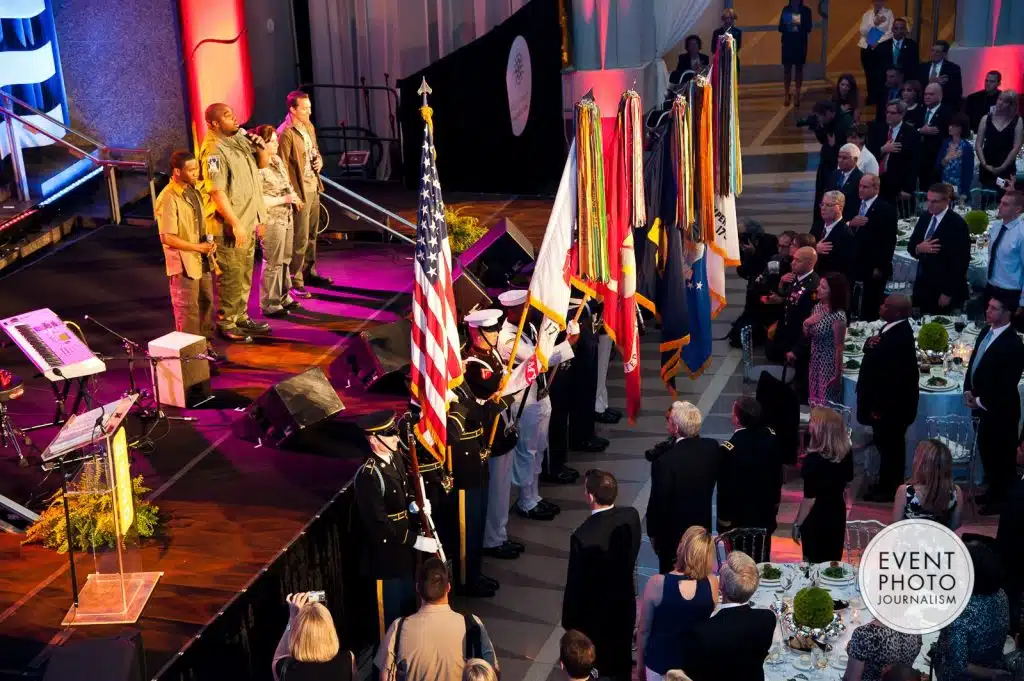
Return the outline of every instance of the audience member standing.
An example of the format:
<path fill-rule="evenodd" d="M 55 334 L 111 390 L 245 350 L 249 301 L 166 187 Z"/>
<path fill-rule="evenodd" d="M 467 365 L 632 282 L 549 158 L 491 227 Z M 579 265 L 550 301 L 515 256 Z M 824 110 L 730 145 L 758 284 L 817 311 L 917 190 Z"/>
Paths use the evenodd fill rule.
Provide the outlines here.
<path fill-rule="evenodd" d="M 791 0 L 781 11 L 778 29 L 781 34 L 781 49 L 784 74 L 785 106 L 789 106 L 791 102 L 791 83 L 795 74 L 796 95 L 795 100 L 796 108 L 800 107 L 803 73 L 803 68 L 807 58 L 808 38 L 813 26 L 813 19 L 811 9 L 803 4 L 803 0 Z"/>
<path fill-rule="evenodd" d="M 920 136 L 913 126 L 905 125 L 903 120 L 906 112 L 906 104 L 902 101 L 893 101 L 886 104 L 885 125 L 876 126 L 868 145 L 879 161 L 882 196 L 890 203 L 900 206 L 898 202 L 912 199 L 917 183 L 918 157 Z"/>
<path fill-rule="evenodd" d="M 885 324 L 878 334 L 867 340 L 857 385 L 857 418 L 859 422 L 872 428 L 873 441 L 880 454 L 879 481 L 866 497 L 868 501 L 891 502 L 897 488 L 904 479 L 906 452 L 906 431 L 917 416 L 919 396 L 919 376 L 914 332 L 910 325 L 911 303 L 903 296 L 890 296 L 881 304 L 880 315 Z"/>
<path fill-rule="evenodd" d="M 330 611 L 320 602 L 309 602 L 309 593 L 291 593 L 286 599 L 289 612 L 288 623 L 276 649 L 273 660 L 273 673 L 275 681 L 319 681 L 324 678 L 333 681 L 352 681 L 358 677 L 353 651 L 342 649 Z"/>
<path fill-rule="evenodd" d="M 694 627 L 710 617 L 715 608 L 719 591 L 718 578 L 713 574 L 716 564 L 714 539 L 704 527 L 695 526 L 688 528 L 679 542 L 672 571 L 650 577 L 645 588 L 640 609 L 640 622 L 637 633 L 637 667 L 645 681 L 660 681 L 668 671 L 687 668 L 687 652 L 684 646 Z"/>
<path fill-rule="evenodd" d="M 883 671 L 888 665 L 899 664 L 913 665 L 922 647 L 922 635 L 902 633 L 889 628 L 876 619 L 854 629 L 847 646 L 848 660 L 843 681 L 881 681 Z"/>
<path fill-rule="evenodd" d="M 712 34 L 712 41 L 711 52 L 713 53 L 718 47 L 719 38 L 725 34 L 730 34 L 735 40 L 735 49 L 738 62 L 742 45 L 742 30 L 736 27 L 737 13 L 735 9 L 731 8 L 725 8 L 721 15 L 721 27 L 714 30 Z"/>
<path fill-rule="evenodd" d="M 241 128 L 230 107 L 222 102 L 207 106 L 205 114 L 208 129 L 202 143 L 199 158 L 202 188 L 215 207 L 207 219 L 208 233 L 213 234 L 217 245 L 217 258 L 221 273 L 217 278 L 218 314 L 218 333 L 227 340 L 235 342 L 251 342 L 251 336 L 270 334 L 270 324 L 251 320 L 246 309 L 252 284 L 256 237 L 261 233 L 266 213 L 258 168 L 253 155 L 254 144 Z"/>
<path fill-rule="evenodd" d="M 967 292 L 967 272 L 971 259 L 969 231 L 963 218 L 950 208 L 952 190 L 950 186 L 941 183 L 930 186 L 927 193 L 927 211 L 921 215 L 909 240 L 907 251 L 919 261 L 913 288 L 913 306 L 926 314 L 947 314 L 962 304 Z"/>
<path fill-rule="evenodd" d="M 892 38 L 892 27 L 895 18 L 892 11 L 885 6 L 885 0 L 873 0 L 872 5 L 862 16 L 859 29 L 860 38 L 858 44 L 860 51 L 861 63 L 865 76 L 867 104 L 873 104 L 882 84 L 878 78 L 879 69 L 877 64 L 881 60 L 886 67 L 885 59 L 887 55 L 884 50 L 878 49 L 883 42 Z"/>
<path fill-rule="evenodd" d="M 688 527 L 699 526 L 710 532 L 712 527 L 712 496 L 721 470 L 721 452 L 716 440 L 700 437 L 702 415 L 698 408 L 688 402 L 676 401 L 672 406 L 667 417 L 668 434 L 676 439 L 673 449 L 653 461 L 651 471 L 651 489 L 646 516 L 647 532 L 659 560 L 660 572 L 669 572 L 675 563 L 680 539 Z"/>
<path fill-rule="evenodd" d="M 964 105 L 964 112 L 968 117 L 970 124 L 970 132 L 976 133 L 983 117 L 993 112 L 999 96 L 1001 92 L 1000 87 L 1002 77 L 1000 72 L 994 70 L 987 72 L 984 83 L 984 88 L 967 96 Z"/>
<path fill-rule="evenodd" d="M 856 144 L 848 142 L 839 149 L 837 169 L 828 183 L 827 189 L 841 192 L 845 199 L 842 214 L 842 219 L 847 221 L 857 214 L 857 210 L 859 203 L 859 194 L 858 190 L 859 182 L 863 174 L 858 167 L 858 163 L 861 150 Z"/>
<path fill-rule="evenodd" d="M 305 289 L 306 285 L 325 287 L 332 284 L 331 279 L 316 273 L 316 244 L 320 214 L 319 192 L 324 188 L 318 174 L 324 165 L 319 150 L 315 130 L 311 120 L 312 107 L 309 95 L 301 90 L 289 93 L 286 100 L 288 114 L 277 130 L 280 140 L 279 153 L 286 165 L 291 183 L 302 203 L 294 219 L 293 251 L 289 268 L 296 296 L 304 298 L 310 297 Z"/>
<path fill-rule="evenodd" d="M 449 574 L 446 566 L 437 557 L 430 557 L 421 564 L 416 577 L 416 588 L 422 604 L 415 614 L 397 620 L 391 624 L 376 653 L 375 664 L 380 671 L 380 681 L 393 681 L 397 678 L 407 681 L 461 681 L 466 660 L 482 658 L 497 671 L 499 667 L 494 648 L 482 621 L 474 615 L 458 613 L 451 609 L 448 598 L 450 589 Z"/>
<path fill-rule="evenodd" d="M 931 46 L 931 61 L 919 66 L 919 80 L 924 85 L 931 83 L 937 83 L 943 88 L 943 100 L 955 111 L 959 111 L 963 94 L 962 77 L 960 66 L 948 60 L 949 43 L 940 39 Z"/>
<path fill-rule="evenodd" d="M 683 641 L 687 647 L 685 669 L 694 681 L 720 681 L 726 669 L 728 678 L 738 681 L 764 681 L 764 662 L 772 644 L 776 623 L 775 615 L 769 610 L 752 607 L 749 601 L 759 586 L 759 574 L 754 559 L 740 551 L 732 551 L 719 573 L 720 591 L 720 606 L 711 618 L 695 625 L 689 637 Z"/>
<path fill-rule="evenodd" d="M 1024 562 L 1024 477 L 1015 474 L 1013 486 L 1000 515 L 996 536 L 996 547 L 1002 558 L 1006 579 L 1005 588 L 1009 600 L 1010 620 L 1010 632 L 1015 635 L 1020 632 L 1022 596 L 1024 589 L 1024 571 L 1019 569 Z M 1017 465 L 1024 465 L 1024 446 L 1019 446 L 1017 452 Z"/>
<path fill-rule="evenodd" d="M 930 83 L 924 89 L 924 103 L 925 107 L 923 124 L 918 131 L 921 137 L 919 185 L 923 187 L 931 186 L 941 178 L 937 168 L 937 159 L 942 144 L 947 137 L 949 124 L 954 112 L 949 105 L 943 103 L 943 91 L 941 86 L 936 83 Z"/>
<path fill-rule="evenodd" d="M 803 337 L 803 323 L 811 314 L 814 304 L 814 295 L 817 289 L 819 278 L 814 269 L 817 259 L 817 252 L 812 247 L 801 247 L 796 252 L 792 260 L 791 276 L 787 284 L 783 276 L 782 292 L 783 298 L 782 315 L 776 327 L 768 349 L 770 358 L 774 361 L 782 362 L 790 352 L 800 356 L 799 348 Z"/>
<path fill-rule="evenodd" d="M 1005 301 L 995 296 L 989 299 L 984 318 L 989 326 L 979 335 L 967 369 L 964 385 L 964 400 L 978 419 L 977 446 L 984 470 L 987 488 L 981 513 L 988 515 L 998 514 L 1015 477 L 1015 462 L 1021 409 L 1018 385 L 1024 372 L 1024 344 L 1009 325 L 1017 299 Z"/>
<path fill-rule="evenodd" d="M 919 130 L 924 124 L 923 87 L 921 83 L 915 79 L 909 79 L 904 82 L 900 92 L 900 98 L 906 105 L 906 114 L 903 122 L 911 124 L 915 130 Z"/>
<path fill-rule="evenodd" d="M 582 632 L 570 629 L 564 633 L 560 641 L 559 650 L 559 665 L 569 681 L 594 681 L 595 674 L 603 676 L 600 669 L 596 668 L 596 651 L 594 643 Z"/>
<path fill-rule="evenodd" d="M 883 84 L 876 103 L 875 123 L 885 123 L 885 118 L 886 108 L 889 102 L 903 99 L 904 80 L 904 75 L 902 70 L 899 66 L 891 65 L 884 70 Z"/>
<path fill-rule="evenodd" d="M 282 317 L 302 309 L 289 294 L 291 283 L 289 269 L 293 246 L 293 214 L 302 210 L 303 204 L 290 182 L 284 163 L 278 155 L 278 137 L 273 126 L 263 125 L 253 131 L 264 140 L 265 148 L 256 152 L 267 213 L 266 231 L 261 241 L 263 261 L 263 270 L 261 274 L 260 299 L 261 309 L 264 315 L 271 318 Z"/>
<path fill-rule="evenodd" d="M 908 36 L 908 20 L 903 17 L 895 17 L 892 22 L 891 39 L 883 39 L 876 49 L 876 68 L 880 76 L 877 81 L 882 81 L 885 77 L 886 70 L 892 67 L 898 67 L 902 76 L 900 83 L 905 79 L 912 79 L 916 77 L 919 61 L 919 52 L 917 42 Z M 887 97 L 878 102 L 883 105 L 893 97 Z"/>
<path fill-rule="evenodd" d="M 939 180 L 954 187 L 958 198 L 966 199 L 969 195 L 974 173 L 974 163 L 973 144 L 964 137 L 969 133 L 967 116 L 961 112 L 952 116 L 948 127 L 949 135 L 943 142 L 936 161 L 936 170 L 940 175 Z"/>
<path fill-rule="evenodd" d="M 893 505 L 892 522 L 908 519 L 926 519 L 943 525 L 953 530 L 959 529 L 961 521 L 961 510 L 962 490 L 953 481 L 953 460 L 949 448 L 940 439 L 929 439 L 918 443 L 915 452 L 911 482 L 898 488 Z"/>
<path fill-rule="evenodd" d="M 816 407 L 811 409 L 810 439 L 801 472 L 804 482 L 804 495 L 792 527 L 792 539 L 802 545 L 803 560 L 812 563 L 842 560 L 847 510 L 845 500 L 845 488 L 853 478 L 853 467 L 850 442 L 847 428 L 838 412 L 828 408 Z"/>
<path fill-rule="evenodd" d="M 854 271 L 854 281 L 861 283 L 861 298 L 855 306 L 861 319 L 873 321 L 877 318 L 884 295 L 885 286 L 892 273 L 892 260 L 898 236 L 898 220 L 896 208 L 880 197 L 880 178 L 873 174 L 866 174 L 860 179 L 858 187 L 859 198 L 857 211 L 848 224 L 854 232 L 857 256 Z"/>
<path fill-rule="evenodd" d="M 753 397 L 745 396 L 734 401 L 731 416 L 735 431 L 728 441 L 723 443 L 722 473 L 718 485 L 717 508 L 719 531 L 723 532 L 737 528 L 764 528 L 765 538 L 762 545 L 745 545 L 737 547 L 750 554 L 757 562 L 769 562 L 771 553 L 771 537 L 777 526 L 777 516 L 780 503 L 783 478 L 782 460 L 775 431 L 762 423 L 760 403 Z"/>
<path fill-rule="evenodd" d="M 804 333 L 810 346 L 810 360 L 808 382 L 809 393 L 807 402 L 811 406 L 829 406 L 842 403 L 842 374 L 843 350 L 847 325 L 846 311 L 849 306 L 849 288 L 846 278 L 842 274 L 828 273 L 820 279 L 816 295 L 818 302 L 812 314 L 804 323 Z"/>
<path fill-rule="evenodd" d="M 1018 113 L 1018 96 L 1014 90 L 1004 90 L 998 97 L 994 111 L 982 117 L 975 143 L 975 150 L 979 163 L 979 181 L 983 188 L 1002 191 L 995 180 L 1001 178 L 1015 180 L 1016 172 L 1016 159 L 1024 140 L 1024 120 Z"/>
<path fill-rule="evenodd" d="M 1024 318 L 1024 296 L 1021 291 L 1024 287 L 1024 216 L 1024 193 L 1017 191 L 1005 193 L 1000 202 L 997 213 L 1000 222 L 992 224 L 989 230 L 988 276 L 984 294 L 986 300 L 994 296 L 1007 301 L 1017 301 L 1014 313 L 1014 324 L 1019 327 Z"/>
<path fill-rule="evenodd" d="M 850 281 L 853 277 L 856 259 L 856 241 L 853 233 L 843 219 L 846 206 L 846 196 L 841 191 L 832 190 L 824 193 L 820 205 L 821 224 L 812 227 L 811 233 L 817 240 L 816 248 L 817 255 L 817 271 L 822 274 L 835 273 L 844 274 Z M 860 173 L 854 168 L 847 172 Z"/>
<path fill-rule="evenodd" d="M 833 97 L 833 101 L 837 108 L 837 115 L 845 115 L 850 119 L 851 123 L 850 127 L 859 120 L 860 110 L 860 98 L 856 78 L 851 74 L 847 73 L 841 75 L 837 81 Z"/>
<path fill-rule="evenodd" d="M 859 154 L 857 158 L 857 168 L 864 174 L 869 174 L 878 175 L 879 169 L 879 165 L 877 160 L 873 153 L 866 147 L 869 131 L 869 126 L 865 123 L 859 123 L 850 130 L 847 137 L 848 142 L 855 145 L 859 150 Z"/>
<path fill-rule="evenodd" d="M 597 666 L 603 678 L 613 678 L 619 681 L 630 681 L 632 664 L 631 645 L 636 618 L 635 571 L 642 533 L 639 515 L 633 506 L 615 506 L 618 489 L 617 481 L 611 473 L 594 469 L 585 476 L 585 494 L 590 510 L 589 516 L 570 537 L 570 549 L 561 618 L 563 628 L 580 630 L 593 641 L 597 651 Z"/>

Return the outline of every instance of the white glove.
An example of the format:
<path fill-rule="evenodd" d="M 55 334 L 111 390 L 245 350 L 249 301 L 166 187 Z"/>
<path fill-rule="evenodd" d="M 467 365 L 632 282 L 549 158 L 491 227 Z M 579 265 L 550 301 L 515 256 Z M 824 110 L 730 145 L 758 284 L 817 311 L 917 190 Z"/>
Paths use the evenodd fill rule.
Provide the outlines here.
<path fill-rule="evenodd" d="M 436 539 L 422 535 L 421 535 L 416 538 L 413 549 L 430 554 L 434 554 L 438 552 L 439 545 Z"/>
<path fill-rule="evenodd" d="M 566 331 L 567 335 L 571 336 L 580 335 L 580 326 L 578 322 L 574 320 L 569 320 L 567 324 Z"/>
<path fill-rule="evenodd" d="M 409 508 L 409 512 L 415 514 L 419 514 L 420 510 L 419 506 L 415 500 L 410 503 Z M 431 515 L 432 508 L 429 499 L 425 499 L 425 511 L 427 515 Z"/>

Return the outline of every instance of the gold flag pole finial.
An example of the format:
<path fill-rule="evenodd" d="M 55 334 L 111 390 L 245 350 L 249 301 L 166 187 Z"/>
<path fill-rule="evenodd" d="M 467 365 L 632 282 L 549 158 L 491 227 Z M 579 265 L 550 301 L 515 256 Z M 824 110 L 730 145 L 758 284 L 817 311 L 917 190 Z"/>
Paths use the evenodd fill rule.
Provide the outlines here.
<path fill-rule="evenodd" d="M 432 132 L 432 110 L 428 103 L 427 99 L 428 95 L 432 93 L 432 90 L 424 77 L 421 82 L 421 84 L 416 93 L 422 96 L 422 104 L 420 108 L 421 115 Z"/>

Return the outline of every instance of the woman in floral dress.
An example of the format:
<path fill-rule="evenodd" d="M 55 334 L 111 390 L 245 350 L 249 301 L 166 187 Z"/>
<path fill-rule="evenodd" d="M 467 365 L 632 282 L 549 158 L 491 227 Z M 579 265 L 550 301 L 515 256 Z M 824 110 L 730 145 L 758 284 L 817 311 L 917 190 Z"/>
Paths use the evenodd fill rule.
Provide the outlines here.
<path fill-rule="evenodd" d="M 808 319 L 804 322 L 803 329 L 810 346 L 810 364 L 808 382 L 808 405 L 813 406 L 828 406 L 842 403 L 842 377 L 843 349 L 847 322 L 846 315 L 849 299 L 849 286 L 844 275 L 831 273 L 821 278 L 816 293 L 817 304 Z"/>

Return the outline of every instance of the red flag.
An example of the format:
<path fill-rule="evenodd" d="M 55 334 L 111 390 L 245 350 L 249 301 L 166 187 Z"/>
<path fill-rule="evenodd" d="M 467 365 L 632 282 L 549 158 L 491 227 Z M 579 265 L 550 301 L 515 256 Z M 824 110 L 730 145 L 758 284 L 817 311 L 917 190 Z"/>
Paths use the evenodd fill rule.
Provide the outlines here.
<path fill-rule="evenodd" d="M 630 118 L 624 114 L 625 107 L 620 106 L 613 134 L 605 136 L 606 185 L 609 255 L 609 282 L 598 287 L 604 302 L 603 315 L 606 330 L 623 356 L 627 398 L 627 417 L 632 424 L 639 413 L 641 401 L 641 380 L 639 362 L 639 343 L 636 313 L 636 265 L 631 222 L 631 179 L 629 159 L 634 150 L 632 146 L 633 132 L 630 128 Z"/>

